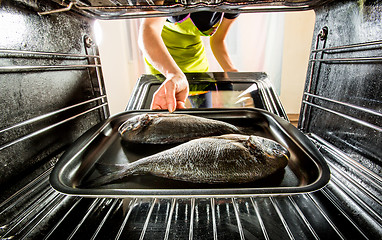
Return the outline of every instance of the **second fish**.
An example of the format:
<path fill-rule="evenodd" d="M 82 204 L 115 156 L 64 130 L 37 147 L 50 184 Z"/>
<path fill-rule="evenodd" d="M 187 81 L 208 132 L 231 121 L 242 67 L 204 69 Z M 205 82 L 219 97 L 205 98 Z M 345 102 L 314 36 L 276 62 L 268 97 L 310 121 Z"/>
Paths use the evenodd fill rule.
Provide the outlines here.
<path fill-rule="evenodd" d="M 240 130 L 234 125 L 221 121 L 185 114 L 147 114 L 141 114 L 133 117 L 124 122 L 118 129 L 123 140 L 133 143 L 160 144 L 165 144 L 182 143 L 196 138 L 221 135 L 225 134 L 240 133 Z"/>

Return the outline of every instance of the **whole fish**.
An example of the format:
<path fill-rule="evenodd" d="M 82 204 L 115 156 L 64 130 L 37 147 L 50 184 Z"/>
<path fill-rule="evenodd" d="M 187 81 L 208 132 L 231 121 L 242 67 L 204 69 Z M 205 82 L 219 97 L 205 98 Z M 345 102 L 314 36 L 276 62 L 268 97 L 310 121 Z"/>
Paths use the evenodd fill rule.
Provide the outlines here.
<path fill-rule="evenodd" d="M 196 138 L 219 135 L 234 133 L 240 133 L 239 129 L 234 125 L 221 121 L 185 114 L 149 114 L 147 113 L 138 115 L 129 119 L 122 124 L 121 125 L 118 130 L 124 140 L 128 142 L 135 143 L 161 144 L 182 143 Z"/>
<path fill-rule="evenodd" d="M 147 157 L 143 158 L 131 163 L 114 165 L 101 165 L 101 167 L 116 170 L 93 180 L 84 186 L 91 187 L 103 185 L 128 176 L 149 174 L 160 177 L 197 183 L 242 183 L 254 181 L 272 174 L 279 170 L 284 168 L 288 163 L 289 153 L 287 149 L 275 141 L 265 138 L 257 136 L 251 136 L 235 134 L 230 134 L 214 137 L 199 138 Z"/>

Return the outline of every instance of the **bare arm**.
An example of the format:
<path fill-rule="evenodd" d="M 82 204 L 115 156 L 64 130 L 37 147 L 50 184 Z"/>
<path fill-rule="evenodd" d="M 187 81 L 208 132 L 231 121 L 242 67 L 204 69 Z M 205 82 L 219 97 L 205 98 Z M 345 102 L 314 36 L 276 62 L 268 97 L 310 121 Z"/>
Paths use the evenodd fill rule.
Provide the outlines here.
<path fill-rule="evenodd" d="M 185 108 L 185 103 L 189 89 L 187 80 L 184 74 L 173 59 L 167 49 L 161 37 L 161 32 L 166 18 L 145 18 L 142 22 L 139 35 L 139 45 L 147 60 L 160 72 L 166 77 L 166 79 L 154 94 L 151 106 L 152 109 L 168 109 L 171 113 L 177 108 Z"/>
<path fill-rule="evenodd" d="M 233 64 L 229 56 L 227 48 L 225 41 L 225 39 L 230 28 L 235 20 L 236 19 L 231 19 L 223 18 L 223 19 L 218 29 L 214 35 L 210 38 L 210 43 L 211 49 L 216 59 L 225 72 L 236 72 L 238 71 Z"/>

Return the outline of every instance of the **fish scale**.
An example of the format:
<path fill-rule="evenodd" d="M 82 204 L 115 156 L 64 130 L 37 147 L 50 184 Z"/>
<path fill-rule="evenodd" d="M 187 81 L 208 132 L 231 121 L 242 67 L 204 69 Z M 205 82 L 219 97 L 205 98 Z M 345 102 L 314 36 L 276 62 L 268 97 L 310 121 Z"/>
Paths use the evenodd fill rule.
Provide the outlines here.
<path fill-rule="evenodd" d="M 133 175 L 142 175 L 149 174 L 160 177 L 189 182 L 214 184 L 221 183 L 242 183 L 254 181 L 270 175 L 283 168 L 288 164 L 289 152 L 287 149 L 275 141 L 257 136 L 251 136 L 235 134 L 229 134 L 220 136 L 195 139 L 164 151 L 138 160 L 132 163 L 114 165 L 115 169 L 107 174 L 93 180 L 84 186 L 97 186 L 106 184 Z M 256 148 L 254 152 L 252 148 Z"/>
<path fill-rule="evenodd" d="M 241 133 L 241 131 L 234 125 L 221 121 L 185 114 L 140 114 L 127 120 L 120 126 L 118 130 L 123 140 L 130 143 L 147 144 L 163 144 L 182 143 L 194 139 L 204 137 L 221 135 L 226 134 Z"/>

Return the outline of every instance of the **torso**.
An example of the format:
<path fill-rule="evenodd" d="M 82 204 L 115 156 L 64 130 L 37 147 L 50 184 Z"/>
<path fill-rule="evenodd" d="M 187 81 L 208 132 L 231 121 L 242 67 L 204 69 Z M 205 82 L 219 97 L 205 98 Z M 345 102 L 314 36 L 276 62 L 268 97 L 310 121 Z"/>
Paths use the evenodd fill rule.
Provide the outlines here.
<path fill-rule="evenodd" d="M 210 30 L 214 28 L 217 28 L 217 26 L 220 22 L 222 18 L 222 17 L 230 19 L 236 18 L 239 14 L 232 14 L 217 12 L 199 11 L 201 12 L 196 12 L 188 14 L 184 14 L 175 16 L 168 17 L 166 21 L 177 24 L 177 23 L 181 23 L 187 19 L 190 18 L 193 23 L 198 30 L 203 33 L 205 33 L 202 35 L 210 35 L 214 34 Z"/>

